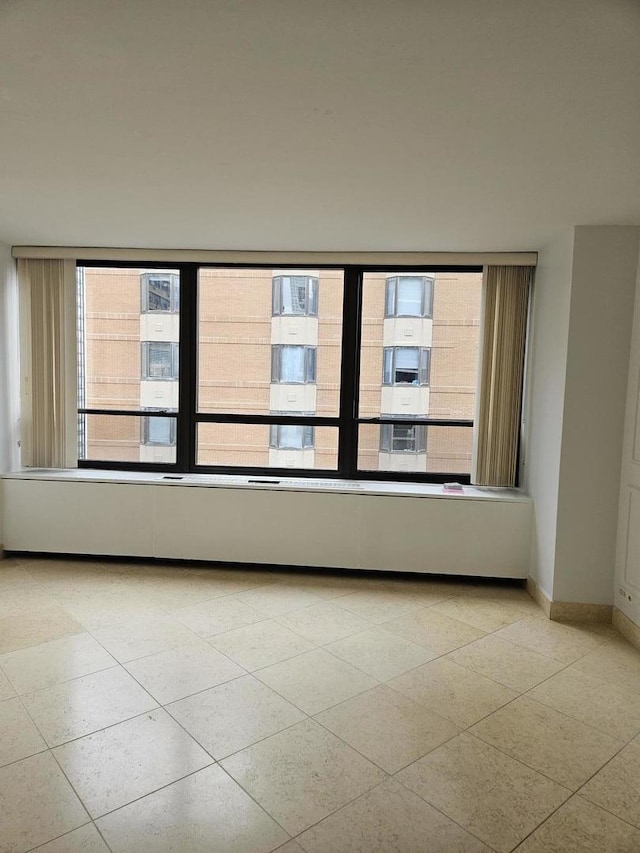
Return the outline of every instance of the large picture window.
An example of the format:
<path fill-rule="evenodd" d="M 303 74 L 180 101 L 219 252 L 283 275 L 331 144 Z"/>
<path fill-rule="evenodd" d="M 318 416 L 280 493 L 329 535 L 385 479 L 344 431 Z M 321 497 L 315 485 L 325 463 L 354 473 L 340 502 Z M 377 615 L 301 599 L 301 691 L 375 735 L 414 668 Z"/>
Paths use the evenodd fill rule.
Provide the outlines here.
<path fill-rule="evenodd" d="M 451 479 L 469 483 L 476 392 L 482 272 L 480 268 L 391 269 L 352 265 L 304 270 L 282 267 L 179 263 L 170 269 L 120 263 L 83 262 L 78 264 L 78 441 L 80 466 L 191 473 L 208 472 L 311 476 L 441 482 Z M 411 318 L 428 318 L 428 322 L 411 322 Z"/>

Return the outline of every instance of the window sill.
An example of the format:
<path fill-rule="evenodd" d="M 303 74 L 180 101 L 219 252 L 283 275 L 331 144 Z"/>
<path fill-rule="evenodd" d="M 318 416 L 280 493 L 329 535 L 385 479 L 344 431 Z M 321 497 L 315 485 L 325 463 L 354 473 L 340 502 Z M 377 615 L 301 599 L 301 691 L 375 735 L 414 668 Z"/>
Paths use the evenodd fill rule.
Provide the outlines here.
<path fill-rule="evenodd" d="M 530 498 L 519 489 L 469 486 L 465 485 L 460 492 L 445 491 L 441 484 L 379 482 L 370 481 L 294 478 L 280 478 L 264 476 L 201 474 L 168 474 L 160 472 L 132 472 L 79 469 L 37 469 L 33 468 L 3 474 L 1 479 L 48 480 L 74 482 L 109 483 L 215 488 L 333 493 L 474 501 L 530 502 Z"/>

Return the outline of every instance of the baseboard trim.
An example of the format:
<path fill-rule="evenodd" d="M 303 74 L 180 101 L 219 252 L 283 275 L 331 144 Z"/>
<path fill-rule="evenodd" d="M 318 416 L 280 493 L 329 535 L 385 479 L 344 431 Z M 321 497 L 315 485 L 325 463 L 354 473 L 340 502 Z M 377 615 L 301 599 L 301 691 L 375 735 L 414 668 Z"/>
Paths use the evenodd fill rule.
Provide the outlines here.
<path fill-rule="evenodd" d="M 526 580 L 526 590 L 533 599 L 541 608 L 547 618 L 551 618 L 551 600 L 546 595 L 530 575 Z"/>
<path fill-rule="evenodd" d="M 539 605 L 550 621 L 585 623 L 611 623 L 613 615 L 613 605 L 572 602 L 554 601 L 549 598 L 532 578 L 528 577 L 526 583 L 527 590 L 531 596 Z"/>
<path fill-rule="evenodd" d="M 612 622 L 618 631 L 633 645 L 640 650 L 640 627 L 632 620 L 616 607 L 613 608 Z"/>

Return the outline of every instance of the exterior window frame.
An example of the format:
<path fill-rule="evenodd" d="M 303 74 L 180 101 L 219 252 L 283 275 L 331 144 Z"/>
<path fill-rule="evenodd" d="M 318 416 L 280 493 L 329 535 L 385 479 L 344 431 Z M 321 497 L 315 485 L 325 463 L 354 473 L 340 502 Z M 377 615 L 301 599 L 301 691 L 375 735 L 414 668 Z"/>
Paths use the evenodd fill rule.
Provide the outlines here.
<path fill-rule="evenodd" d="M 160 271 L 156 273 L 149 271 L 141 273 L 140 277 L 141 283 L 141 314 L 174 314 L 179 313 L 180 307 L 179 280 L 179 274 L 172 272 L 167 273 Z M 170 288 L 169 309 L 158 309 L 149 307 L 149 290 L 150 280 L 154 278 L 168 278 Z"/>
<path fill-rule="evenodd" d="M 163 409 L 146 409 L 147 414 L 141 419 L 141 444 L 145 446 L 164 447 L 172 447 L 176 446 L 177 430 L 177 425 L 175 417 L 167 416 Z M 165 442 L 155 441 L 150 438 L 150 421 L 154 418 L 161 417 L 169 423 L 169 443 Z"/>
<path fill-rule="evenodd" d="M 393 346 L 383 348 L 383 368 L 382 385 L 387 387 L 391 386 L 410 387 L 425 387 L 430 385 L 430 374 L 431 352 L 430 348 L 418 347 Z M 403 382 L 395 380 L 396 372 L 401 369 L 396 366 L 398 360 L 397 356 L 399 350 L 416 350 L 418 354 L 416 369 L 417 382 Z"/>
<path fill-rule="evenodd" d="M 317 375 L 317 347 L 308 345 L 296 344 L 273 344 L 271 350 L 271 384 L 294 384 L 298 385 L 315 384 Z M 288 379 L 282 378 L 282 373 L 284 364 L 282 356 L 285 349 L 299 349 L 303 350 L 302 357 L 302 371 L 304 375 L 304 379 Z"/>
<path fill-rule="evenodd" d="M 174 342 L 175 351 L 172 355 L 172 377 L 151 378 L 147 381 L 179 381 L 179 402 L 177 410 L 167 410 L 165 416 L 175 420 L 176 440 L 176 462 L 118 462 L 79 458 L 78 467 L 90 469 L 162 471 L 178 474 L 200 473 L 245 474 L 272 477 L 326 478 L 331 479 L 441 483 L 454 480 L 464 484 L 470 482 L 470 474 L 450 472 L 369 471 L 358 466 L 359 430 L 368 425 L 399 424 L 473 429 L 473 420 L 462 418 L 436 418 L 414 415 L 406 417 L 391 416 L 367 417 L 359 415 L 359 393 L 364 273 L 388 275 L 388 267 L 372 264 L 314 263 L 314 269 L 340 270 L 343 275 L 343 293 L 339 415 L 302 415 L 295 412 L 249 415 L 239 412 L 200 412 L 197 407 L 198 340 L 198 278 L 200 270 L 209 268 L 236 269 L 287 269 L 287 263 L 220 263 L 194 262 L 162 263 L 126 261 L 97 261 L 89 258 L 76 260 L 77 268 L 136 268 L 141 275 L 157 268 L 160 273 L 169 267 L 179 272 L 179 345 Z M 338 435 L 338 461 L 335 469 L 284 468 L 229 465 L 197 465 L 197 427 L 205 423 L 288 425 L 335 428 Z M 393 266 L 394 272 L 432 277 L 439 272 L 482 273 L 482 266 L 476 265 Z M 79 422 L 87 415 L 151 417 L 147 409 L 111 409 L 89 408 L 82 406 L 78 408 Z M 311 368 L 305 364 L 305 384 L 313 382 Z M 316 352 L 316 346 L 307 348 Z"/>
<path fill-rule="evenodd" d="M 295 275 L 287 276 L 281 274 L 272 278 L 272 316 L 297 316 L 318 317 L 319 277 L 304 275 Z M 305 293 L 305 310 L 299 311 L 290 310 L 290 311 L 285 310 L 285 301 L 283 297 L 283 287 L 285 283 L 285 279 L 305 279 L 304 283 Z M 291 304 L 293 305 L 293 298 L 291 298 Z"/>
<path fill-rule="evenodd" d="M 179 343 L 168 341 L 143 341 L 141 344 L 141 377 L 142 381 L 175 381 L 179 379 Z M 151 375 L 150 348 L 162 344 L 169 346 L 170 368 L 170 376 L 155 376 Z"/>
<path fill-rule="evenodd" d="M 413 454 L 426 452 L 427 440 L 427 427 L 419 424 L 408 425 L 398 424 L 386 423 L 380 425 L 380 451 L 390 453 L 408 453 Z M 411 438 L 413 446 L 409 447 L 400 447 L 396 446 L 396 440 L 398 443 L 402 440 L 395 435 L 396 430 L 405 428 L 412 430 Z"/>
<path fill-rule="evenodd" d="M 433 318 L 433 303 L 435 284 L 435 278 L 427 275 L 420 276 L 407 274 L 403 275 L 398 274 L 386 277 L 385 286 L 385 319 L 394 318 Z M 417 279 L 421 280 L 421 307 L 419 313 L 410 313 L 398 312 L 399 296 L 399 290 L 403 279 L 411 279 Z"/>

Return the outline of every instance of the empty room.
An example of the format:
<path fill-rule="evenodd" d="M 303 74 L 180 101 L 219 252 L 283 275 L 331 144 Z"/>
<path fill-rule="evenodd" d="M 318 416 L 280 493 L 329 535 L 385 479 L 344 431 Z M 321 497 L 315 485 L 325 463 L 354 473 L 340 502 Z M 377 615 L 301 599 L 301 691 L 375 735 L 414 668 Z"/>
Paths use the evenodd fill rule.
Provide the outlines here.
<path fill-rule="evenodd" d="M 640 845 L 640 7 L 635 0 L 421 0 L 128 0 L 4 0 L 0 13 L 0 853 L 639 853 Z"/>

